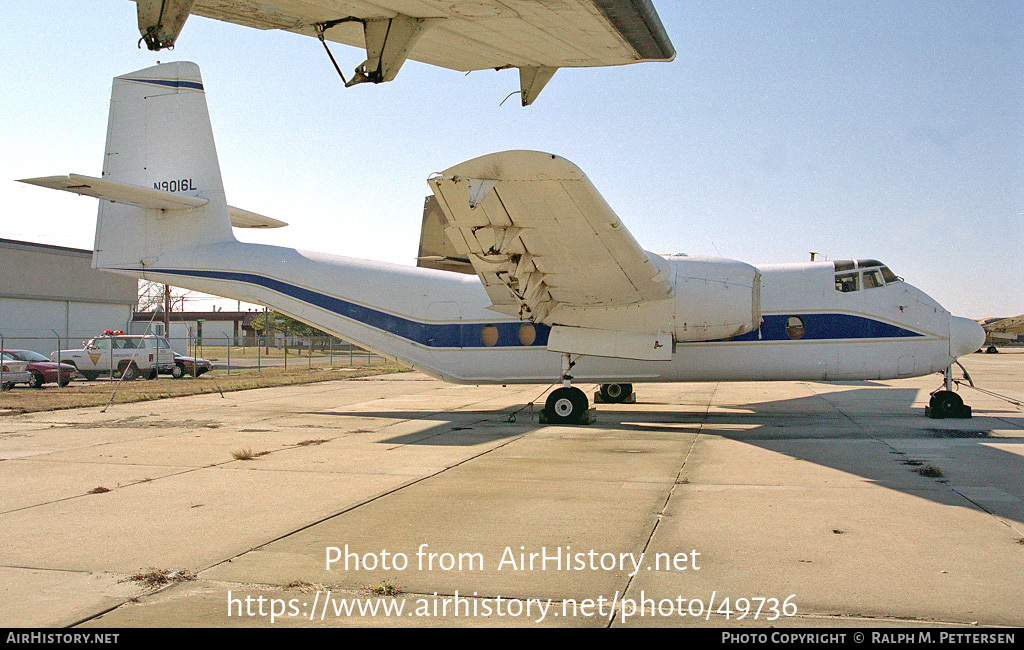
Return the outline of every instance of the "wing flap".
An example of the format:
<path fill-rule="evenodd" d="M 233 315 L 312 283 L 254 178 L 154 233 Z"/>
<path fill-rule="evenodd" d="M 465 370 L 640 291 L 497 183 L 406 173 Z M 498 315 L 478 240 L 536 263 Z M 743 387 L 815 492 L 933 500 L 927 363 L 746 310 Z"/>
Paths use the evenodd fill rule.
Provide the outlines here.
<path fill-rule="evenodd" d="M 510 151 L 477 158 L 449 169 L 428 180 L 449 223 L 448 233 L 455 249 L 469 260 L 481 279 L 496 310 L 516 314 L 524 319 L 553 323 L 547 318 L 560 306 L 577 308 L 621 306 L 671 298 L 668 265 L 663 259 L 643 251 L 583 173 L 575 165 L 559 157 L 540 152 Z"/>

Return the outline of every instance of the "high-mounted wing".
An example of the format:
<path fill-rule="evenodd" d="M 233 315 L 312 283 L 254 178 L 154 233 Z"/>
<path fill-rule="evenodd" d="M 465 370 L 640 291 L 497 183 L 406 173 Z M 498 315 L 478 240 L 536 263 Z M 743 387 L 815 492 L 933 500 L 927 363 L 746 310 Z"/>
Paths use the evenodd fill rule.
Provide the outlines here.
<path fill-rule="evenodd" d="M 642 249 L 579 168 L 563 158 L 540 152 L 511 151 L 483 156 L 448 169 L 428 181 L 445 215 L 449 237 L 460 256 L 468 259 L 483 282 L 495 310 L 527 320 L 554 325 L 566 322 L 558 317 L 567 311 L 615 309 L 673 297 L 667 261 Z"/>
<path fill-rule="evenodd" d="M 347 85 L 367 81 L 378 83 L 392 80 L 406 58 L 459 71 L 519 68 L 523 105 L 530 105 L 558 68 L 621 65 L 645 61 L 672 61 L 676 52 L 650 0 L 560 0 L 556 2 L 531 0 L 227 0 L 137 0 L 139 29 L 150 50 L 172 47 L 190 13 L 260 29 L 280 29 L 366 49 L 367 58 Z"/>

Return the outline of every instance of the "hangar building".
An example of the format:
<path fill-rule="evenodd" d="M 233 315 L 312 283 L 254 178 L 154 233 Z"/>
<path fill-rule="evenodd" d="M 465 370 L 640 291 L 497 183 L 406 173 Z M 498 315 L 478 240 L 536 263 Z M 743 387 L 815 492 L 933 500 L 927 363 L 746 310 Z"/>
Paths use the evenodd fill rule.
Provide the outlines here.
<path fill-rule="evenodd" d="M 47 356 L 57 349 L 78 348 L 83 341 L 110 329 L 128 331 L 138 296 L 138 283 L 136 279 L 91 269 L 92 251 L 4 239 L 0 239 L 0 336 L 4 347 L 35 350 Z"/>

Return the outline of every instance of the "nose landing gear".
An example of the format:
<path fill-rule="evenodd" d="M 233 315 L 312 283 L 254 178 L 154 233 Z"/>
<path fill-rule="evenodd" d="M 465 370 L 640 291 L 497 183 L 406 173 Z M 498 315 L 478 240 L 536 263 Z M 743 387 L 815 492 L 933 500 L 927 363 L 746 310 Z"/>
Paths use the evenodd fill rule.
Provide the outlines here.
<path fill-rule="evenodd" d="M 972 410 L 970 406 L 964 404 L 960 395 L 952 391 L 952 383 L 953 385 L 951 366 L 945 370 L 943 388 L 932 393 L 929 404 L 925 409 L 926 416 L 935 419 L 951 418 L 966 419 L 972 417 Z M 965 376 L 969 382 L 970 378 L 964 369 Z"/>

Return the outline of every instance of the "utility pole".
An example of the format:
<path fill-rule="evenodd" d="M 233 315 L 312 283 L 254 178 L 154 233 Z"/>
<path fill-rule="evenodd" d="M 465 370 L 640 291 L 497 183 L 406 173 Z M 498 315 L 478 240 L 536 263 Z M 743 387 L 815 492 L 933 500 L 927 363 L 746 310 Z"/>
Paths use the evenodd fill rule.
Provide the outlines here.
<path fill-rule="evenodd" d="M 171 296 L 171 291 L 169 285 L 164 284 L 164 308 L 163 312 L 164 332 L 164 337 L 170 340 L 170 332 L 169 328 L 170 322 Z"/>

